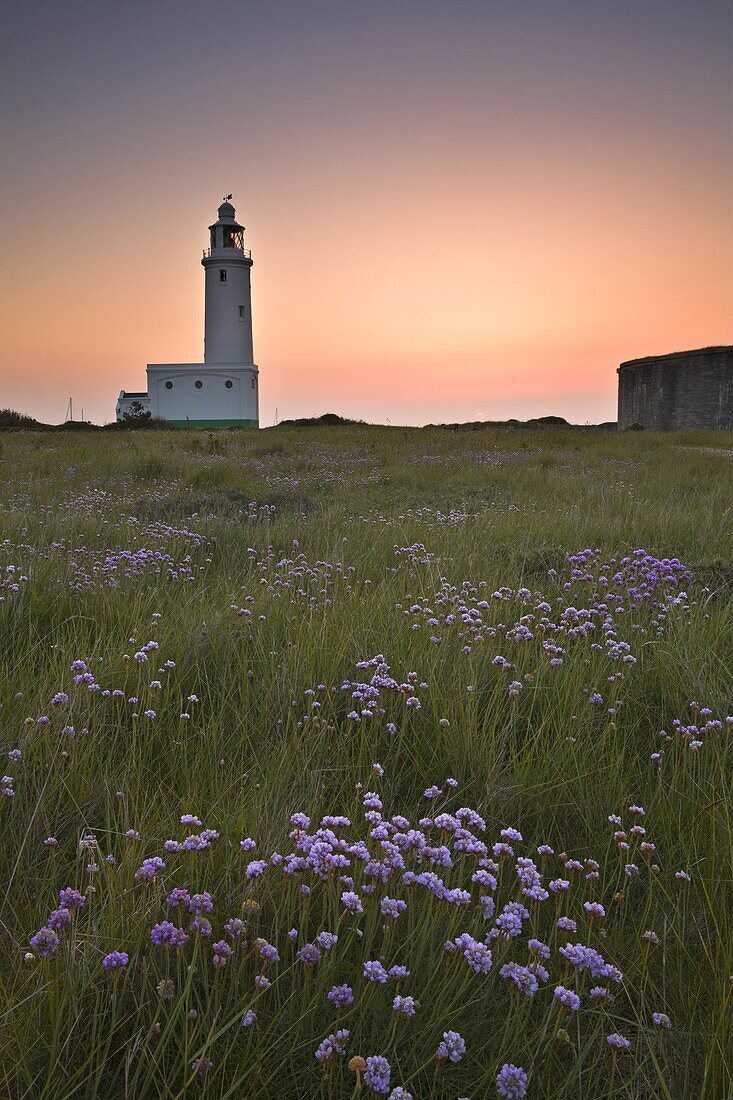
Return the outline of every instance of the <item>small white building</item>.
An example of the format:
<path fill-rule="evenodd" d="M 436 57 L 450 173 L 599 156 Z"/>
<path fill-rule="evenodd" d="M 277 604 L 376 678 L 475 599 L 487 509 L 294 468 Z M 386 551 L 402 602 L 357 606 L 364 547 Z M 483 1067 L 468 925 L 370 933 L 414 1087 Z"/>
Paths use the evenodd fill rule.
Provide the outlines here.
<path fill-rule="evenodd" d="M 117 420 L 121 420 L 127 412 L 146 411 L 179 427 L 203 428 L 231 426 L 258 427 L 258 369 L 253 360 L 250 271 L 253 265 L 250 251 L 244 248 L 244 227 L 238 224 L 228 196 L 219 208 L 217 221 L 209 227 L 210 244 L 201 261 L 205 271 L 204 363 L 147 364 L 147 393 L 120 391 L 116 411 Z"/>

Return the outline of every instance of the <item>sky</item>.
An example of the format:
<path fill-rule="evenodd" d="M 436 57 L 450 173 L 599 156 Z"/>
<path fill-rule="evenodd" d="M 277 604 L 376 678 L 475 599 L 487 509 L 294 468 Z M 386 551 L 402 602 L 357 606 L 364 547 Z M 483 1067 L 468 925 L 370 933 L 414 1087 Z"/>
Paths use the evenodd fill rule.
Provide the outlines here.
<path fill-rule="evenodd" d="M 68 400 L 94 422 L 111 421 L 119 389 L 145 390 L 145 363 L 202 360 L 204 272 L 199 260 L 222 196 L 230 192 L 251 249 L 255 359 L 260 369 L 260 423 L 332 411 L 371 422 L 401 424 L 558 415 L 577 423 L 615 420 L 618 363 L 639 356 L 733 341 L 733 3 L 726 0 L 214 0 L 8 0 L 0 20 L 4 48 L 0 82 L 0 402 L 52 423 L 63 421 Z"/>

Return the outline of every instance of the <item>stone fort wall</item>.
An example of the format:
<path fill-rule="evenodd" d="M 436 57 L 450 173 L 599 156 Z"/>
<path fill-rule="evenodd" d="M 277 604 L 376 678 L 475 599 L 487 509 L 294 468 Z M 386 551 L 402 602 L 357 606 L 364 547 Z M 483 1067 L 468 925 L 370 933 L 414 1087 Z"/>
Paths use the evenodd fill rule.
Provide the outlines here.
<path fill-rule="evenodd" d="M 635 425 L 654 430 L 679 430 L 698 429 L 733 430 L 733 346 L 709 348 L 633 360 L 622 363 L 618 369 L 618 428 L 623 430 Z"/>

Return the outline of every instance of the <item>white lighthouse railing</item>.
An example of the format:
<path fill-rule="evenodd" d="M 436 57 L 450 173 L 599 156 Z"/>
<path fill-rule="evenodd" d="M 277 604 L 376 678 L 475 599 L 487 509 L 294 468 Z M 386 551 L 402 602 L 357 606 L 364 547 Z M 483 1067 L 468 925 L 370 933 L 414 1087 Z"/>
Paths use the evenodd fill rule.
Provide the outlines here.
<path fill-rule="evenodd" d="M 214 251 L 218 254 L 227 252 L 238 253 L 248 259 L 251 259 L 251 250 L 247 249 L 225 248 L 218 248 L 213 250 L 211 248 L 203 249 L 203 259 L 211 258 L 212 251 Z M 225 258 L 224 256 L 218 255 L 218 258 Z"/>

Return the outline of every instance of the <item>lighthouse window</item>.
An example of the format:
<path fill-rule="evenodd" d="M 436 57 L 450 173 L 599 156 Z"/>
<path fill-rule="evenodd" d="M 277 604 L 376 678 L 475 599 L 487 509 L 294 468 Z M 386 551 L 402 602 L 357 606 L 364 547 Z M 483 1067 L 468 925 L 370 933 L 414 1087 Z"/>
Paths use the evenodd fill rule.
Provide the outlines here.
<path fill-rule="evenodd" d="M 220 283 L 227 283 L 227 269 L 220 269 L 219 273 Z"/>
<path fill-rule="evenodd" d="M 245 315 L 245 308 L 242 304 L 238 307 L 239 311 L 239 317 L 240 319 L 244 319 Z"/>
<path fill-rule="evenodd" d="M 196 380 L 195 383 L 195 388 L 200 389 L 201 389 L 203 384 L 201 380 Z"/>
<path fill-rule="evenodd" d="M 165 388 L 169 390 L 173 389 L 173 382 L 169 380 L 165 382 Z"/>
<path fill-rule="evenodd" d="M 230 390 L 233 386 L 233 384 L 232 380 L 226 380 L 225 383 L 225 387 Z"/>
<path fill-rule="evenodd" d="M 254 378 L 252 378 L 251 383 L 251 388 L 255 388 L 256 384 L 256 382 Z"/>

